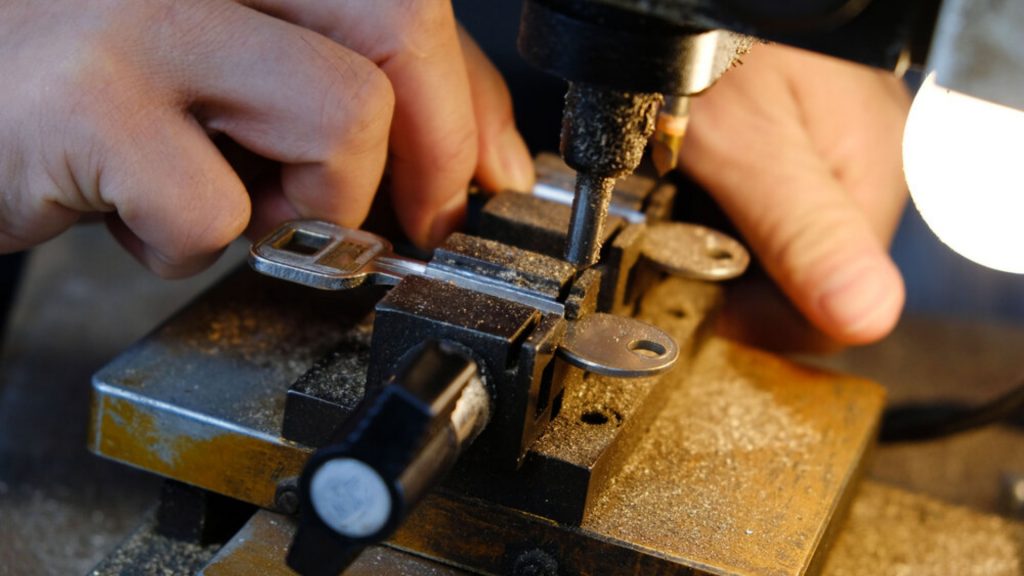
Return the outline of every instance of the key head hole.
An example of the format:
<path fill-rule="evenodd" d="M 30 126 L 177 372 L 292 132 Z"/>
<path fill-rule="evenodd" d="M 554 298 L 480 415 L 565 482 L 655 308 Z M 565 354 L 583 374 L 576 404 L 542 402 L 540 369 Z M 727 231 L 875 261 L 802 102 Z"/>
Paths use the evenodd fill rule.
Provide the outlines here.
<path fill-rule="evenodd" d="M 732 254 L 728 251 L 724 249 L 720 248 L 708 248 L 708 255 L 712 260 L 719 261 L 724 261 L 732 259 Z"/>
<path fill-rule="evenodd" d="M 330 237 L 303 230 L 296 230 L 284 240 L 278 248 L 282 250 L 306 256 L 311 256 L 319 252 L 329 244 L 331 240 Z"/>
<path fill-rule="evenodd" d="M 647 358 L 661 358 L 668 352 L 667 348 L 663 345 L 655 341 L 643 339 L 638 339 L 630 342 L 627 347 L 630 351 L 639 356 Z"/>

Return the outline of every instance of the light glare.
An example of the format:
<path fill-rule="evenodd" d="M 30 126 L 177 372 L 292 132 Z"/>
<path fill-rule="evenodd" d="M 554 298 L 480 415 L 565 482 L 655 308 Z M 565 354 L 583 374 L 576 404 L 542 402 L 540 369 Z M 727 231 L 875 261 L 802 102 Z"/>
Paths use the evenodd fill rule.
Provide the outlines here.
<path fill-rule="evenodd" d="M 953 250 L 982 265 L 1007 272 L 1024 273 L 1024 144 L 1024 112 L 948 90 L 936 84 L 934 71 L 926 78 L 912 104 L 905 130 L 903 147 L 905 176 L 913 199 L 924 220 L 937 236 Z"/>

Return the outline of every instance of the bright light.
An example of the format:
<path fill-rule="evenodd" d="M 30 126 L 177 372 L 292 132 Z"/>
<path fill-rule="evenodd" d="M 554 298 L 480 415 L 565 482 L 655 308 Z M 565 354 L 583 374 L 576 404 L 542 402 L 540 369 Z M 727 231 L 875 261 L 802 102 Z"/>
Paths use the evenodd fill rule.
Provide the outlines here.
<path fill-rule="evenodd" d="M 903 147 L 905 176 L 913 199 L 924 220 L 938 237 L 956 252 L 982 265 L 1009 272 L 1024 273 L 1024 112 L 948 90 L 936 84 L 934 71 L 925 80 L 912 105 L 906 125 Z"/>

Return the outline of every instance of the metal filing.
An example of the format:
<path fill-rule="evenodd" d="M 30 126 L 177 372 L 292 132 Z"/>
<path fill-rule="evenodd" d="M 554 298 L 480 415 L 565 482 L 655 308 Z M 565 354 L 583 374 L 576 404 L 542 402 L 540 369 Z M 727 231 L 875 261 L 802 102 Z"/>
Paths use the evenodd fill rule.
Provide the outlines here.
<path fill-rule="evenodd" d="M 561 136 L 561 153 L 566 163 L 577 171 L 574 202 L 565 250 L 565 259 L 579 268 L 586 268 L 596 264 L 600 257 L 602 233 L 616 180 L 633 172 L 641 161 L 647 140 L 654 132 L 654 117 L 662 96 L 657 94 L 621 92 L 583 83 L 571 83 L 567 93 Z"/>

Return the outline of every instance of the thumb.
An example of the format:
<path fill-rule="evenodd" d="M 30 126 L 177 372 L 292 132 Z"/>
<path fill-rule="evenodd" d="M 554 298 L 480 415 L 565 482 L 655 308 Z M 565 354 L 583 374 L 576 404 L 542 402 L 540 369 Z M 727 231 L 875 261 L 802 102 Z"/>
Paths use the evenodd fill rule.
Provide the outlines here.
<path fill-rule="evenodd" d="M 864 344 L 885 336 L 894 327 L 903 305 L 904 288 L 901 276 L 867 216 L 824 163 L 807 138 L 797 131 L 773 130 L 747 131 L 742 143 L 722 135 L 729 132 L 698 124 L 712 119 L 695 113 L 681 161 L 694 178 L 710 191 L 750 244 L 767 272 L 803 314 L 821 331 L 844 344 Z"/>

